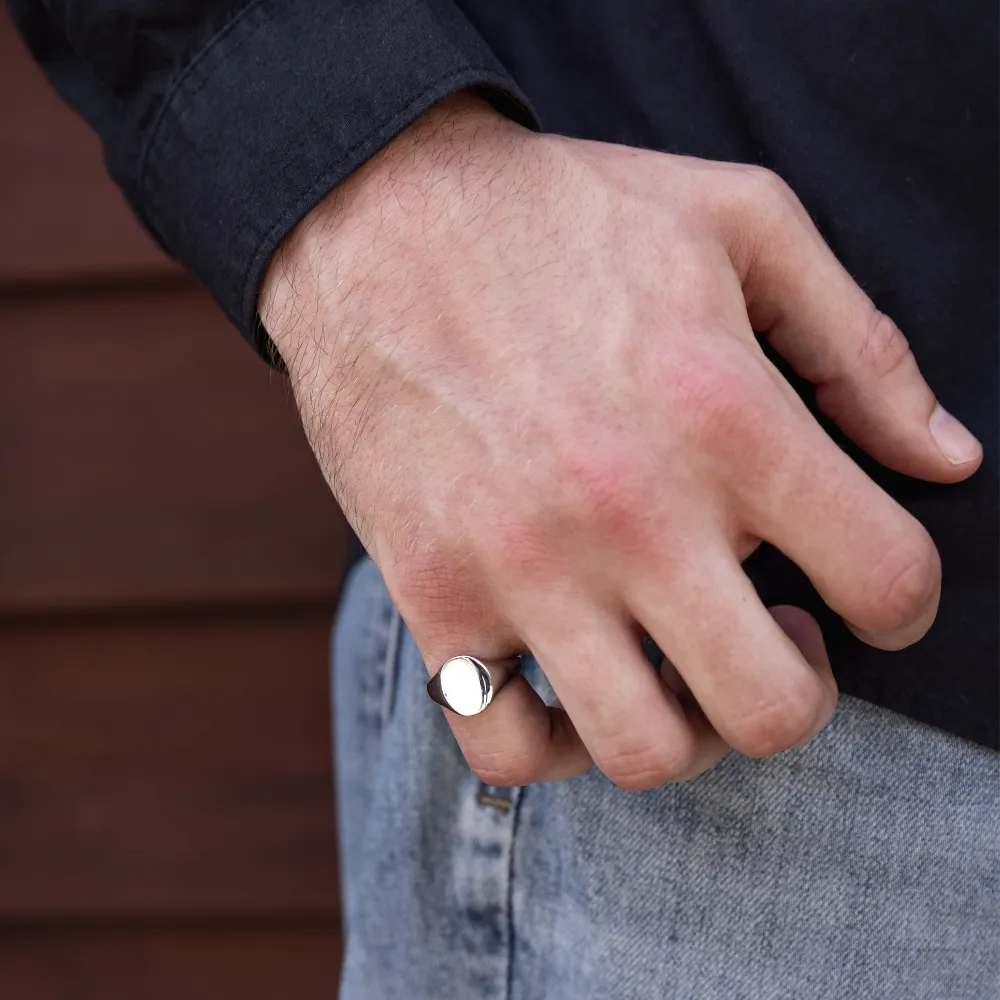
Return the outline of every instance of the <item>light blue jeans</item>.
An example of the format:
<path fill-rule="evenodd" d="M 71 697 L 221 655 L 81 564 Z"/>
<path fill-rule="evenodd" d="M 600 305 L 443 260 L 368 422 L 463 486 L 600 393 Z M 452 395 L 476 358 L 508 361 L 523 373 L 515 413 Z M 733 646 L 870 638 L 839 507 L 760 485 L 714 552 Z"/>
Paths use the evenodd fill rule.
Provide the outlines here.
<path fill-rule="evenodd" d="M 372 562 L 363 560 L 349 577 L 335 635 L 334 685 L 339 814 L 347 944 L 341 1000 L 650 1000 L 998 1000 L 1000 996 L 1000 755 L 856 700 L 845 698 L 832 724 L 808 746 L 763 761 L 732 755 L 698 780 L 637 795 L 617 789 L 596 770 L 570 781 L 510 790 L 483 787 L 467 768 L 440 712 L 425 695 L 425 667 Z M 535 663 L 528 661 L 528 679 L 543 691 L 548 688 Z"/>

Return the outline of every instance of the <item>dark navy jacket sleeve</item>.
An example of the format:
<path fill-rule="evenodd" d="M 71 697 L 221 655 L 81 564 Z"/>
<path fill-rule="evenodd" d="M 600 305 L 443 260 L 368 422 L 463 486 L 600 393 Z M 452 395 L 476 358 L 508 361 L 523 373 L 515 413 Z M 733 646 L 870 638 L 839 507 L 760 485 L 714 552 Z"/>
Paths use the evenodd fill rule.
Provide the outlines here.
<path fill-rule="evenodd" d="M 268 339 L 256 321 L 255 295 L 268 260 L 291 228 L 330 190 L 442 97 L 466 87 L 479 87 L 496 107 L 525 124 L 534 125 L 533 113 L 508 73 L 451 0 L 134 0 L 6 0 L 23 37 L 60 95 L 86 118 L 102 138 L 108 168 L 137 213 L 165 250 L 185 264 L 204 284 L 242 333 L 267 357 Z"/>

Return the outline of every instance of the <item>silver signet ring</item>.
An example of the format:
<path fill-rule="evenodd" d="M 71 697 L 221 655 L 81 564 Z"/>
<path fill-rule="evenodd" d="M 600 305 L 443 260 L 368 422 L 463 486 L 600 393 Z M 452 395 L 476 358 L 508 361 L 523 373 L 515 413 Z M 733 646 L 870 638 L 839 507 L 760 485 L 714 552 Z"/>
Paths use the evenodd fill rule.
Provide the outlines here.
<path fill-rule="evenodd" d="M 435 702 L 461 716 L 474 716 L 487 709 L 495 694 L 521 669 L 521 657 L 517 656 L 501 659 L 486 660 L 467 655 L 460 655 L 448 659 L 427 683 L 428 694 Z"/>

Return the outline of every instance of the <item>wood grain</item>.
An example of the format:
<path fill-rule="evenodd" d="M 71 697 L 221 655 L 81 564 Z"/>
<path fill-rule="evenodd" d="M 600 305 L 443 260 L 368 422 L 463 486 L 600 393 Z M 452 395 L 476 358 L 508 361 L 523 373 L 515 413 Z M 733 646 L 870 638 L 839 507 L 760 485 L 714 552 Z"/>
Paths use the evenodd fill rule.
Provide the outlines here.
<path fill-rule="evenodd" d="M 328 692 L 329 631 L 345 560 L 346 524 L 320 474 L 300 427 L 286 382 L 266 369 L 192 280 L 153 243 L 105 172 L 99 142 L 86 124 L 61 102 L 27 54 L 0 4 L 0 488 L 0 996 L 14 1000 L 196 1000 L 336 997 L 341 954 Z"/>
<path fill-rule="evenodd" d="M 169 260 L 135 219 L 123 196 L 105 173 L 99 141 L 82 120 L 61 103 L 20 40 L 4 9 L 0 4 L 0 219 L 3 223 L 0 244 L 0 283 L 116 275 L 150 275 L 180 272 L 179 265 Z"/>
<path fill-rule="evenodd" d="M 336 996 L 342 948 L 336 924 L 297 927 L 293 924 L 285 927 L 247 928 L 159 928 L 126 930 L 76 929 L 69 931 L 15 933 L 0 938 L 0 982 L 7 1000 L 107 1000 L 114 997 L 146 1000 L 332 1000 Z"/>
<path fill-rule="evenodd" d="M 0 535 L 5 541 L 0 567 L 0 614 L 214 603 L 329 602 L 338 589 L 348 535 L 344 519 L 324 482 L 301 429 L 286 380 L 269 370 L 240 339 L 204 292 L 192 285 L 0 296 L 0 465 L 4 480 L 0 498 Z"/>
<path fill-rule="evenodd" d="M 6 624 L 0 634 L 0 924 L 17 925 L 112 917 L 116 920 L 306 914 L 335 918 L 338 906 L 327 671 L 331 611 L 120 619 Z"/>

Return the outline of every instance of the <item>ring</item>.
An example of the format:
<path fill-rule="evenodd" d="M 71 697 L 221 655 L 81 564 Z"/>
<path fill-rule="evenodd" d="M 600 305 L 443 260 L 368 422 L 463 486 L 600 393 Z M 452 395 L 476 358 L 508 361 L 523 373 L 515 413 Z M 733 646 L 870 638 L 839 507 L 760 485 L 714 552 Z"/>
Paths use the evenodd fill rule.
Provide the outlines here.
<path fill-rule="evenodd" d="M 487 708 L 495 695 L 510 679 L 521 671 L 521 655 L 506 658 L 486 660 L 467 655 L 460 655 L 448 659 L 427 683 L 427 691 L 432 700 L 451 711 L 463 716 L 476 716 Z"/>

